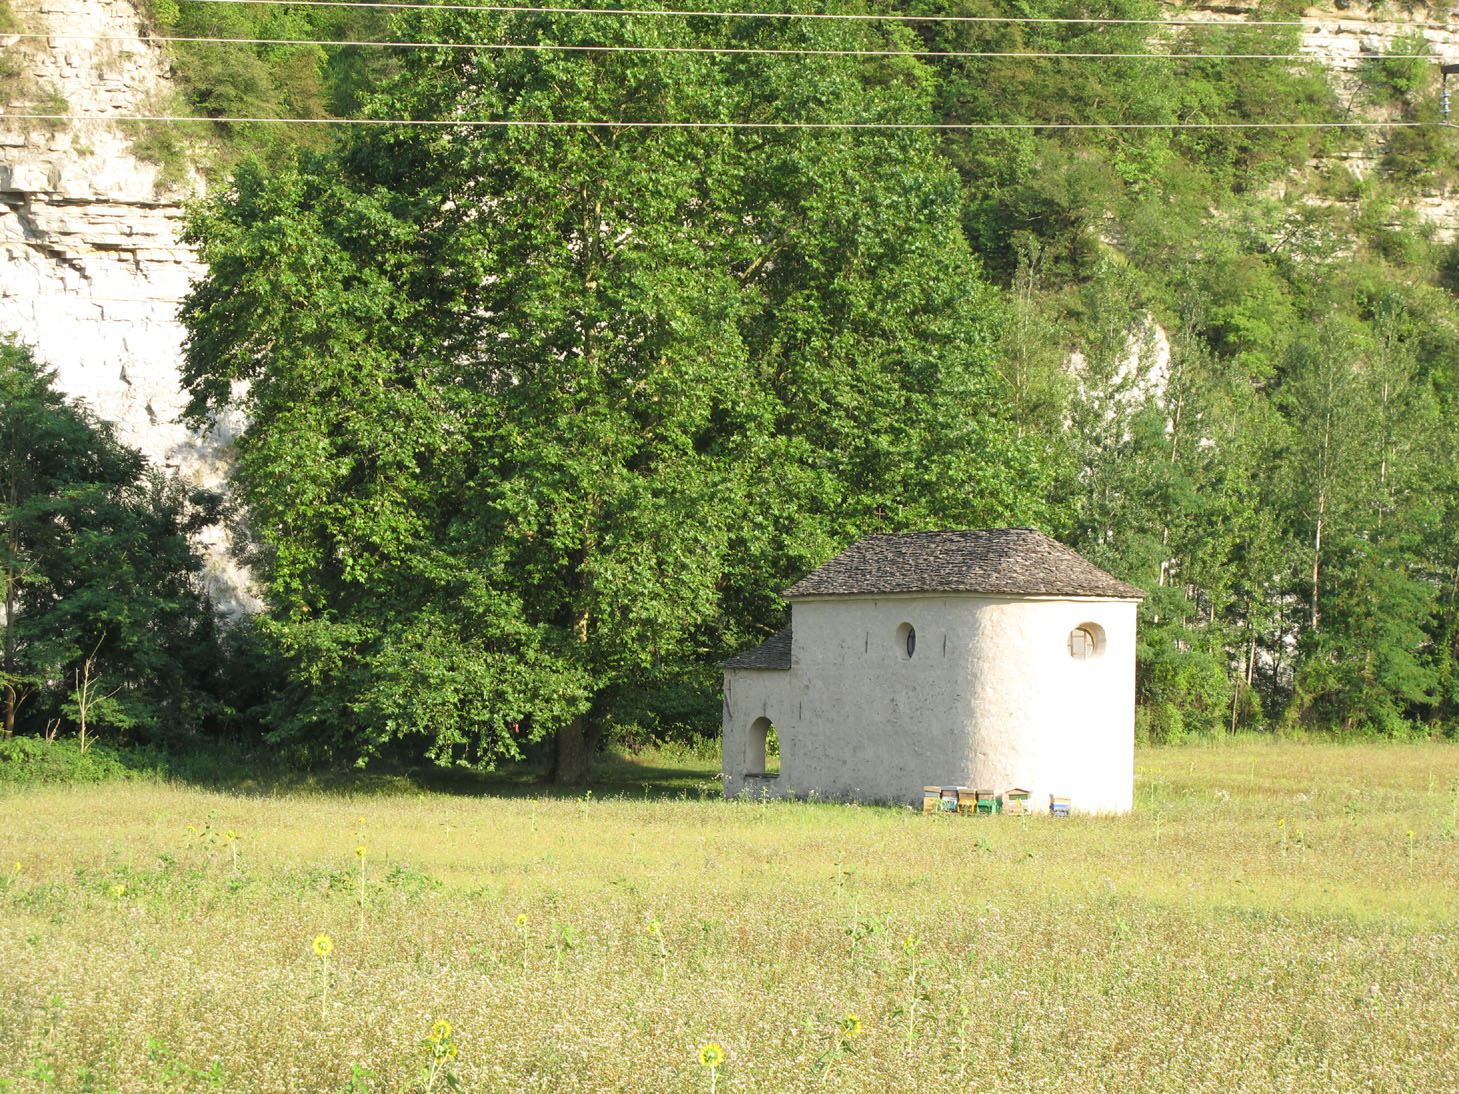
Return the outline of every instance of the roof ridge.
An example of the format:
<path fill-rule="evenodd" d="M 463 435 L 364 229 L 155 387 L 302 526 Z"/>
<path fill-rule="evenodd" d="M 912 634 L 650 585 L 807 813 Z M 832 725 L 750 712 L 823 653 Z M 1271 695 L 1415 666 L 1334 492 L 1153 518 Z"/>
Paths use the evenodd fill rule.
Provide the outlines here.
<path fill-rule="evenodd" d="M 912 592 L 954 592 L 1017 595 L 1067 595 L 1127 599 L 1143 599 L 1144 591 L 1111 575 L 1041 529 L 1022 525 L 1018 527 L 878 533 L 866 536 L 784 591 L 786 597 Z"/>

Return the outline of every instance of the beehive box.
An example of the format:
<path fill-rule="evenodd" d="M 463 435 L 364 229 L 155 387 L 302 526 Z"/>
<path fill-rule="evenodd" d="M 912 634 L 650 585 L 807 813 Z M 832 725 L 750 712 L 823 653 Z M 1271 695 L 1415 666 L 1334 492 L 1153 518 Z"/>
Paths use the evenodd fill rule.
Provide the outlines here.
<path fill-rule="evenodd" d="M 923 801 L 923 814 L 936 813 L 940 809 L 941 797 L 941 786 L 924 786 Z"/>
<path fill-rule="evenodd" d="M 1068 817 L 1070 814 L 1070 799 L 1065 797 L 1050 795 L 1050 814 L 1056 817 Z"/>

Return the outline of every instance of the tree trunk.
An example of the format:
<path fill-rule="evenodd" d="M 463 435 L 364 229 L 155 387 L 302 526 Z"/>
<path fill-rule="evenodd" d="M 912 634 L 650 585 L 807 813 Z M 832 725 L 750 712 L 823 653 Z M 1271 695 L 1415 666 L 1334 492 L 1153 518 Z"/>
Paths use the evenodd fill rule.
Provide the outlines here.
<path fill-rule="evenodd" d="M 1325 507 L 1325 495 L 1321 495 L 1319 501 L 1319 516 L 1316 522 L 1316 527 L 1313 551 L 1311 624 L 1314 634 L 1318 631 L 1320 617 L 1318 604 L 1319 596 L 1319 572 L 1323 526 L 1324 521 L 1322 514 Z"/>
<path fill-rule="evenodd" d="M 581 786 L 590 782 L 593 756 L 597 743 L 597 737 L 589 711 L 579 715 L 570 722 L 557 730 L 550 743 L 547 774 L 550 782 L 558 786 Z M 589 614 L 587 607 L 574 608 L 570 623 L 571 632 L 578 643 L 586 644 L 588 640 Z M 591 576 L 584 580 L 583 604 L 587 599 L 586 590 L 591 588 Z"/>
<path fill-rule="evenodd" d="M 550 783 L 559 786 L 580 786 L 589 783 L 591 775 L 592 756 L 596 746 L 596 734 L 589 727 L 587 715 L 580 715 L 556 732 L 552 738 L 549 751 L 548 776 Z"/>
<path fill-rule="evenodd" d="M 3 646 L 0 650 L 0 667 L 11 669 L 15 661 L 16 645 L 14 627 L 18 609 L 17 600 L 17 589 L 19 578 L 12 566 L 8 565 L 5 571 L 5 593 L 3 631 Z M 5 686 L 5 704 L 3 718 L 3 739 L 9 739 L 13 736 L 17 711 L 24 698 L 12 683 Z M 9 545 L 9 555 L 12 560 L 18 557 L 18 545 L 12 540 Z M 12 482 L 9 504 L 13 510 L 16 503 L 16 491 Z"/>
<path fill-rule="evenodd" d="M 84 678 L 80 669 L 76 670 L 76 692 L 79 720 L 79 753 L 84 755 L 88 747 L 87 732 L 87 723 L 88 693 L 90 686 L 90 663 L 89 658 L 85 663 L 85 673 Z"/>

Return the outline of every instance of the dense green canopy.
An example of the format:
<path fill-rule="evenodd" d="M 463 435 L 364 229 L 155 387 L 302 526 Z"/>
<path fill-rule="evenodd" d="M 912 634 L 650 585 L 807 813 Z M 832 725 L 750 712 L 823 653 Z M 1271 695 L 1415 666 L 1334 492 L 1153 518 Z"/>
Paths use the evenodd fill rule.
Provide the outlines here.
<path fill-rule="evenodd" d="M 176 740 L 196 731 L 215 706 L 209 673 L 216 670 L 210 612 L 197 582 L 201 564 L 187 538 L 215 519 L 218 498 L 185 493 L 178 483 L 147 471 L 140 453 L 117 442 L 110 428 L 79 405 L 62 397 L 28 350 L 8 338 L 0 344 L 0 613 L 0 737 L 27 732 L 54 736 L 63 726 L 78 731 L 83 749 L 98 731 L 126 731 L 133 739 Z"/>
<path fill-rule="evenodd" d="M 550 736 L 560 776 L 583 778 L 594 737 L 660 692 L 665 700 L 780 612 L 774 592 L 847 539 L 877 526 L 975 525 L 1036 518 L 1044 485 L 1032 444 L 1013 435 L 992 361 L 992 326 L 999 309 L 958 228 L 958 182 L 925 134 L 467 126 L 366 131 L 331 154 L 270 174 L 247 168 L 193 227 L 211 272 L 186 306 L 195 414 L 238 398 L 250 416 L 236 473 L 252 514 L 271 611 L 264 626 L 283 657 L 288 685 L 269 714 L 275 738 L 365 755 L 397 736 L 423 741 L 435 759 L 485 764 L 517 754 L 520 737 Z M 841 57 L 761 68 L 692 54 L 420 53 L 369 108 L 378 116 L 626 120 L 927 116 L 928 86 L 916 67 L 862 66 Z M 428 13 L 408 30 L 449 40 L 537 40 L 541 18 Z M 722 32 L 623 22 L 578 30 L 638 45 L 718 41 Z M 880 31 L 828 25 L 814 39 L 826 48 L 867 43 Z M 778 29 L 750 26 L 729 32 L 736 43 L 778 42 Z"/>

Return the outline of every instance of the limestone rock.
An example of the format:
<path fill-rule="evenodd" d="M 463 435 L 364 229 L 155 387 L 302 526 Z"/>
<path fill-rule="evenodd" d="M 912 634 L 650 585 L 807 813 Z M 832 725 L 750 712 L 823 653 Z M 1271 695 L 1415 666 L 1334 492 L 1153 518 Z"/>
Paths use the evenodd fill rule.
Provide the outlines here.
<path fill-rule="evenodd" d="M 67 113 L 83 120 L 55 125 L 7 122 L 0 132 L 0 330 L 15 332 L 57 374 L 59 386 L 116 425 L 120 439 L 142 451 L 154 465 L 201 487 L 226 490 L 229 444 L 240 424 L 228 421 L 206 436 L 187 429 L 178 419 L 185 401 L 178 374 L 183 332 L 177 318 L 178 304 L 204 268 L 180 241 L 182 211 L 177 197 L 160 193 L 157 168 L 135 157 L 128 137 L 107 116 L 140 114 L 168 91 L 170 77 L 160 50 L 140 37 L 140 12 L 130 0 L 22 0 L 12 6 L 31 32 L 53 34 L 48 45 L 24 40 L 8 48 L 26 49 L 38 93 L 63 85 Z M 208 588 L 223 611 L 234 614 L 257 608 L 246 574 L 229 556 L 226 531 L 214 528 L 204 538 Z M 125 41 L 79 41 L 72 35 L 123 36 Z"/>

